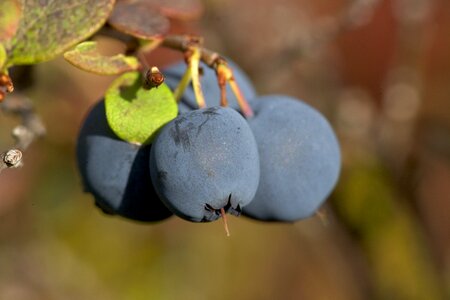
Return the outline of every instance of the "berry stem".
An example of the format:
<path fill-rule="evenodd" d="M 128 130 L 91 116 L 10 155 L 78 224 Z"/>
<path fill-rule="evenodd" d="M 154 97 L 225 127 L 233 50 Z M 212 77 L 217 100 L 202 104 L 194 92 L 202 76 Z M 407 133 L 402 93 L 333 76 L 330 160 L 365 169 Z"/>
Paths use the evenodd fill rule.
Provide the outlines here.
<path fill-rule="evenodd" d="M 221 78 L 225 79 L 225 81 L 229 83 L 231 88 L 237 99 L 237 100 L 242 112 L 246 118 L 250 118 L 254 115 L 252 110 L 250 106 L 243 95 L 243 93 L 234 79 L 234 76 L 231 68 L 226 65 L 226 64 L 222 62 L 217 65 L 216 71 L 218 75 L 219 81 L 220 83 Z"/>
<path fill-rule="evenodd" d="M 220 211 L 224 224 L 224 227 L 227 237 L 231 236 L 230 235 L 230 231 L 229 231 L 227 219 L 226 214 L 224 208 L 221 208 Z"/>
<path fill-rule="evenodd" d="M 189 84 L 191 80 L 191 73 L 189 67 L 185 72 L 181 80 L 178 84 L 174 92 L 174 96 L 177 102 L 180 102 L 183 94 Z"/>
<path fill-rule="evenodd" d="M 225 73 L 223 71 L 223 67 L 220 67 L 223 65 L 219 65 L 216 69 L 216 74 L 220 91 L 220 105 L 224 107 L 226 107 L 228 106 L 228 102 L 226 96 L 226 87 L 227 77 Z"/>
<path fill-rule="evenodd" d="M 203 108 L 207 106 L 206 105 L 203 94 L 201 86 L 200 78 L 199 73 L 199 65 L 201 54 L 201 49 L 198 47 L 194 46 L 190 48 L 192 52 L 189 58 L 189 68 L 191 75 L 192 80 L 192 84 L 196 100 L 199 108 Z"/>
<path fill-rule="evenodd" d="M 247 119 L 253 117 L 254 115 L 253 111 L 243 95 L 243 93 L 234 79 L 235 78 L 230 78 L 228 82 L 229 82 L 231 88 L 237 99 L 239 105 L 243 114 Z"/>
<path fill-rule="evenodd" d="M 195 61 L 197 58 L 209 67 L 215 70 L 218 78 L 218 82 L 221 92 L 221 98 L 220 100 L 221 106 L 227 106 L 226 91 L 224 81 L 229 83 L 231 88 L 237 99 L 243 115 L 247 118 L 251 118 L 254 114 L 250 106 L 246 100 L 238 84 L 234 79 L 232 69 L 226 64 L 226 60 L 218 53 L 203 47 L 203 41 L 200 37 L 185 35 L 167 35 L 162 41 L 160 45 L 172 49 L 188 53 L 191 51 L 198 52 L 198 54 L 195 53 Z M 195 83 L 196 82 L 195 73 L 198 74 L 198 63 L 197 66 L 197 70 L 193 70 L 190 62 L 189 64 L 191 72 L 194 90 L 197 100 L 197 102 L 204 100 L 200 85 Z M 194 52 L 190 57 L 192 58 L 194 56 Z M 197 87 L 200 91 L 195 91 Z M 199 99 L 198 95 L 202 95 Z M 200 108 L 205 106 L 199 106 Z"/>

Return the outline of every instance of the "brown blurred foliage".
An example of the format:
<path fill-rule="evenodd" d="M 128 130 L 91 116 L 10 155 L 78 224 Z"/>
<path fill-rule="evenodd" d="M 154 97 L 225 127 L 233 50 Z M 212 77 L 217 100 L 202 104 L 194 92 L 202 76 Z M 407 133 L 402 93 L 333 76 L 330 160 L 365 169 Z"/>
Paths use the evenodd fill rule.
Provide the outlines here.
<path fill-rule="evenodd" d="M 343 154 L 343 170 L 338 186 L 323 210 L 327 220 L 325 225 L 318 217 L 292 224 L 265 224 L 242 218 L 229 218 L 232 236 L 226 239 L 221 223 L 195 224 L 175 218 L 156 224 L 142 224 L 104 215 L 94 207 L 91 195 L 83 194 L 75 165 L 74 150 L 78 129 L 88 108 L 100 98 L 113 78 L 94 75 L 77 70 L 61 59 L 39 65 L 32 72 L 33 85 L 23 91 L 32 98 L 48 129 L 47 137 L 33 145 L 25 154 L 25 167 L 6 171 L 0 175 L 0 299 L 346 299 L 448 299 L 450 295 L 450 38 L 450 2 L 443 0 L 323 0 L 315 1 L 297 0 L 261 1 L 206 0 L 203 18 L 198 22 L 172 21 L 171 31 L 175 33 L 199 33 L 205 37 L 206 46 L 232 58 L 248 72 L 260 94 L 282 93 L 300 98 L 322 111 L 331 121 L 339 136 Z M 149 64 L 163 66 L 183 56 L 173 51 L 158 49 L 146 58 Z M 114 54 L 124 50 L 124 44 L 99 35 L 98 40 L 105 54 Z M 0 135 L 3 148 L 10 144 L 9 131 L 16 121 L 2 114 Z M 17 91 L 25 88 L 16 84 Z"/>

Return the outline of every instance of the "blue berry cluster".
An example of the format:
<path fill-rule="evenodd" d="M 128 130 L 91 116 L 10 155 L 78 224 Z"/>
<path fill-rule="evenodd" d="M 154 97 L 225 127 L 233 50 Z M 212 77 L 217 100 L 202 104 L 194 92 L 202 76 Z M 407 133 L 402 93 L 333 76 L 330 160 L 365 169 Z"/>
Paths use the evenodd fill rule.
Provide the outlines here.
<path fill-rule="evenodd" d="M 291 222 L 309 217 L 322 205 L 335 186 L 339 175 L 341 162 L 339 144 L 331 126 L 322 114 L 307 104 L 297 99 L 281 95 L 258 96 L 250 80 L 237 65 L 230 63 L 236 80 L 255 115 L 246 119 L 240 114 L 237 100 L 231 91 L 227 91 L 229 107 L 218 107 L 220 92 L 214 71 L 203 67 L 202 86 L 207 108 L 197 109 L 193 88 L 187 88 L 179 104 L 180 114 L 162 128 L 151 145 L 137 146 L 120 140 L 107 125 L 103 100 L 95 105 L 86 118 L 79 134 L 77 148 L 77 161 L 85 189 L 94 196 L 96 204 L 105 212 L 140 221 L 159 221 L 174 215 L 193 222 L 205 222 L 217 220 L 225 213 L 237 215 L 242 214 L 250 218 L 263 221 Z M 165 69 L 166 82 L 172 89 L 176 88 L 186 69 L 184 62 Z"/>

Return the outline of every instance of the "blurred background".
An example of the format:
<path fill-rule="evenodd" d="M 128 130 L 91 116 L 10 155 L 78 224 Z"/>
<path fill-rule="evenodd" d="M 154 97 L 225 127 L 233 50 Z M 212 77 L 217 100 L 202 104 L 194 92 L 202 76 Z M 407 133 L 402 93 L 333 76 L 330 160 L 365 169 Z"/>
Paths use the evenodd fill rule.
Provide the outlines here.
<path fill-rule="evenodd" d="M 47 136 L 33 144 L 25 154 L 23 168 L 4 171 L 0 176 L 0 299 L 351 299 L 450 299 L 450 2 L 446 0 L 285 0 L 271 1 L 205 0 L 202 18 L 195 21 L 172 21 L 172 33 L 196 33 L 204 36 L 206 46 L 232 58 L 250 75 L 259 94 L 282 93 L 302 99 L 323 112 L 333 125 L 339 137 L 343 154 L 343 169 L 337 188 L 321 211 L 324 218 L 315 217 L 292 224 L 270 224 L 232 217 L 228 218 L 232 237 L 226 238 L 221 222 L 193 224 L 174 217 L 161 223 L 145 224 L 106 215 L 94 206 L 92 196 L 83 192 L 75 163 L 75 142 L 80 125 L 90 106 L 100 98 L 114 77 L 102 77 L 77 70 L 61 58 L 26 70 L 34 83 L 29 86 L 22 79 L 15 86 L 32 99 L 48 130 Z M 11 145 L 10 130 L 19 121 L 2 113 L 0 120 L 0 147 L 5 150 Z M 180 58 L 181 54 L 168 50 L 157 50 L 146 58 L 150 64 L 161 66 Z M 105 37 L 98 36 L 104 51 L 113 54 L 124 50 L 124 45 Z"/>

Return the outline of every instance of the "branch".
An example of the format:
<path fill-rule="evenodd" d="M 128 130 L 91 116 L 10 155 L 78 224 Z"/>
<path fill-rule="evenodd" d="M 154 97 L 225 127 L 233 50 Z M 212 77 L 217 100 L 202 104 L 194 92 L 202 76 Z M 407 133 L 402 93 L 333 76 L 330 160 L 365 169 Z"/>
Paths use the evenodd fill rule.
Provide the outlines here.
<path fill-rule="evenodd" d="M 183 52 L 189 51 L 191 47 L 196 46 L 200 47 L 201 55 L 201 59 L 205 64 L 214 69 L 216 69 L 218 63 L 226 63 L 226 60 L 218 53 L 210 50 L 206 48 L 202 47 L 203 41 L 200 37 L 187 35 L 168 35 L 162 40 L 161 46 L 169 48 Z"/>
<path fill-rule="evenodd" d="M 22 166 L 22 161 L 23 151 L 25 151 L 34 140 L 45 135 L 46 131 L 45 127 L 39 117 L 35 112 L 31 101 L 23 95 L 19 94 L 12 96 L 6 97 L 4 101 L 0 104 L 0 108 L 3 112 L 19 116 L 21 120 L 21 124 L 15 127 L 12 131 L 12 135 L 15 140 L 15 145 L 10 149 L 5 151 L 0 154 L 0 174 L 4 169 L 11 168 L 16 168 Z"/>
<path fill-rule="evenodd" d="M 232 69 L 228 66 L 225 58 L 224 58 L 218 53 L 203 47 L 203 40 L 201 37 L 186 35 L 168 35 L 161 41 L 161 46 L 180 51 L 186 54 L 188 54 L 199 50 L 201 61 L 211 68 L 215 70 L 217 77 L 219 87 L 221 91 L 221 105 L 226 106 L 227 104 L 225 88 L 225 82 L 229 83 L 233 92 L 237 99 L 242 112 L 245 117 L 249 118 L 253 116 L 253 112 L 250 106 L 244 97 L 239 87 L 234 78 Z M 199 87 L 199 83 L 195 82 L 197 78 L 195 70 L 190 66 L 190 70 L 194 84 L 194 91 L 196 91 L 196 95 L 197 101 L 202 102 L 202 97 L 198 97 L 196 89 Z M 186 57 L 190 57 L 190 55 L 186 55 Z M 203 107 L 200 104 L 199 107 Z"/>

